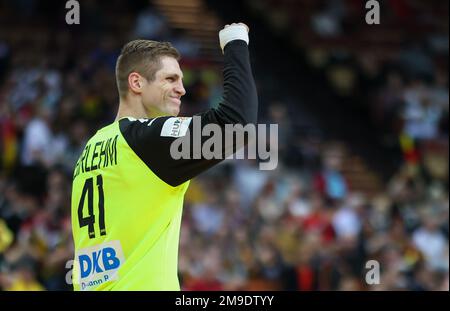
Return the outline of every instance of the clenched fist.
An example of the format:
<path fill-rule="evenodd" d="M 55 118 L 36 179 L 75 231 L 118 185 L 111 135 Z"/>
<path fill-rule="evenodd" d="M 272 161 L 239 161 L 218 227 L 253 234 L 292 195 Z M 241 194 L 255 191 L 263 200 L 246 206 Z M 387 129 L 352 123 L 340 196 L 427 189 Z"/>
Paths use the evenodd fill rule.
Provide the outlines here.
<path fill-rule="evenodd" d="M 248 45 L 249 41 L 248 32 L 249 32 L 249 28 L 246 24 L 242 23 L 233 23 L 230 25 L 225 25 L 223 29 L 219 32 L 219 36 L 220 44 L 222 51 L 223 51 L 226 44 L 234 40 L 242 40 L 246 42 Z"/>

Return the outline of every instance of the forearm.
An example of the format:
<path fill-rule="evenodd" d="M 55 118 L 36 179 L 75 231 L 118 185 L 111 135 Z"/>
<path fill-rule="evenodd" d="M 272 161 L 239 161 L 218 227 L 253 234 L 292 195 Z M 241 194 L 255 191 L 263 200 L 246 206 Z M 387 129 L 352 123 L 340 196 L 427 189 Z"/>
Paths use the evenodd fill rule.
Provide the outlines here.
<path fill-rule="evenodd" d="M 202 117 L 202 124 L 215 123 L 222 126 L 226 124 L 255 124 L 257 121 L 258 101 L 255 83 L 253 78 L 248 47 L 249 40 L 248 33 L 248 28 L 245 24 L 239 23 L 237 24 L 227 25 L 219 33 L 220 45 L 224 54 L 224 67 L 223 71 L 224 83 L 223 87 L 224 91 L 223 96 L 223 100 L 217 109 L 213 109 L 199 115 Z"/>
<path fill-rule="evenodd" d="M 257 119 L 258 101 L 255 83 L 253 77 L 251 69 L 248 47 L 244 41 L 240 40 L 235 40 L 226 45 L 224 51 L 224 68 L 223 72 L 224 78 L 224 86 L 223 101 L 217 109 L 218 118 L 226 124 L 241 124 L 256 123 Z"/>

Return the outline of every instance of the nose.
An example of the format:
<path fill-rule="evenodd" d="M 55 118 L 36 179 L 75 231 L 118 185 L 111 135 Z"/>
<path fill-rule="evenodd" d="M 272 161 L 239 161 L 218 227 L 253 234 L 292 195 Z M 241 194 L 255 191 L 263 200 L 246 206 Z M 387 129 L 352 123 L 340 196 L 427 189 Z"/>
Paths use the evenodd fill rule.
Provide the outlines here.
<path fill-rule="evenodd" d="M 175 92 L 180 96 L 184 96 L 186 93 L 186 91 L 183 85 L 182 81 L 178 82 L 175 88 Z"/>

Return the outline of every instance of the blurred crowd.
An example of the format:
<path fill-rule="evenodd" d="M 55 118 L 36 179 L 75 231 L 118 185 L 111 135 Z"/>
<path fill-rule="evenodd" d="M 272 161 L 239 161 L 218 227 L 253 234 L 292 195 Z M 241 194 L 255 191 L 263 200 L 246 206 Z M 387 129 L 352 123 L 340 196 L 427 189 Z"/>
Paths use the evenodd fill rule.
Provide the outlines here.
<path fill-rule="evenodd" d="M 427 2 L 412 0 L 401 0 L 379 1 L 380 23 L 376 25 L 367 25 L 365 17 L 368 10 L 359 0 L 299 1 L 283 0 L 279 1 L 264 0 L 266 1 L 249 1 L 250 5 L 257 14 L 261 14 L 274 29 L 282 30 L 296 29 L 289 33 L 292 41 L 303 48 L 311 65 L 323 71 L 336 95 L 344 97 L 358 107 L 368 107 L 371 113 L 372 121 L 388 145 L 403 133 L 415 140 L 446 139 L 448 135 L 448 118 L 449 112 L 448 95 L 448 53 L 449 49 L 448 30 L 448 1 L 442 0 Z"/>
<path fill-rule="evenodd" d="M 223 166 L 194 181 L 186 199 L 185 215 L 182 232 L 180 254 L 180 271 L 185 289 L 192 290 L 212 289 L 245 290 L 448 290 L 448 191 L 444 183 L 438 178 L 426 181 L 425 174 L 406 164 L 391 180 L 383 191 L 370 198 L 359 192 L 354 192 L 339 171 L 345 154 L 339 146 L 326 144 L 320 147 L 315 155 L 321 164 L 318 170 L 294 170 L 283 165 L 273 172 L 261 171 L 251 162 L 240 162 Z M 380 285 L 369 285 L 366 281 L 369 260 L 376 260 L 381 268 Z"/>
<path fill-rule="evenodd" d="M 305 140 L 289 126 L 297 121 L 281 102 L 270 103 L 265 121 L 279 124 L 279 143 L 280 163 L 275 171 L 260 171 L 255 160 L 228 160 L 193 180 L 186 196 L 179 251 L 179 275 L 183 290 L 449 290 L 449 246 L 448 147 L 436 142 L 438 138 L 448 138 L 448 126 L 443 119 L 448 113 L 448 73 L 431 67 L 428 79 L 404 80 L 411 75 L 393 70 L 384 81 L 371 89 L 375 114 L 389 135 L 400 135 L 405 159 L 395 175 L 376 193 L 371 195 L 356 190 L 343 173 L 343 163 L 349 153 L 342 142 L 329 142 L 316 135 Z M 221 95 L 221 68 L 199 57 L 197 44 L 182 34 L 171 30 L 166 19 L 151 6 L 145 6 L 125 18 L 123 32 L 113 36 L 103 36 L 101 42 L 83 31 L 74 36 L 47 29 L 49 35 L 32 39 L 19 31 L 0 42 L 0 290 L 71 290 L 70 278 L 73 243 L 71 235 L 70 208 L 71 181 L 73 167 L 87 140 L 96 130 L 114 120 L 118 102 L 113 65 L 122 44 L 132 38 L 172 39 L 183 55 L 182 66 L 187 93 L 183 100 L 182 115 L 189 115 L 217 104 Z M 380 284 L 369 284 L 367 277 L 370 259 L 379 262 Z M 24 1 L 6 1 L 8 8 L 12 10 Z M 301 148 L 292 151 L 291 142 L 299 140 Z M 91 22 L 102 24 L 102 14 Z M 87 1 L 94 12 L 100 8 Z"/>

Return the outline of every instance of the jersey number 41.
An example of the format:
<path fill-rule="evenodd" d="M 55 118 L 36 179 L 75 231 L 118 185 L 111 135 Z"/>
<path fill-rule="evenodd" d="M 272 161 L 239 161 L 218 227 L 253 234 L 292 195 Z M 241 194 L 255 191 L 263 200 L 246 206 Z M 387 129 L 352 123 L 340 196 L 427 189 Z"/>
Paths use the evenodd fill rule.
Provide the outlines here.
<path fill-rule="evenodd" d="M 95 233 L 94 228 L 95 218 L 93 205 L 94 183 L 94 177 L 86 179 L 82 192 L 80 200 L 78 207 L 78 217 L 80 228 L 88 225 L 88 233 L 90 239 L 95 238 Z M 96 175 L 96 183 L 98 191 L 98 209 L 99 215 L 98 217 L 99 221 L 100 235 L 102 236 L 106 235 L 105 221 L 104 212 L 104 203 L 103 180 L 102 175 Z M 87 195 L 88 203 L 88 216 L 84 217 L 83 214 L 84 203 Z"/>

